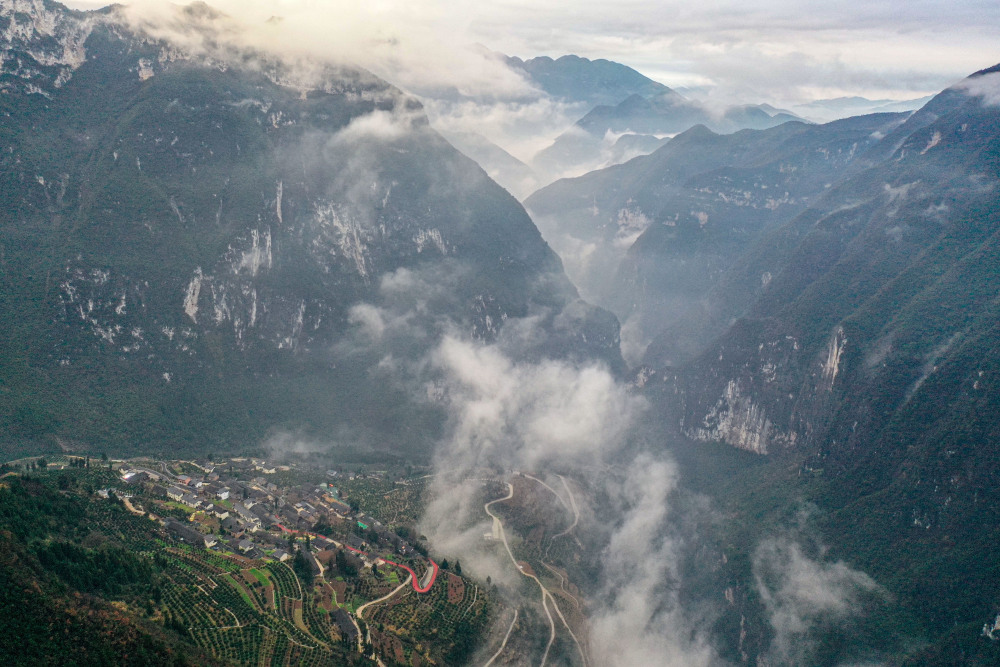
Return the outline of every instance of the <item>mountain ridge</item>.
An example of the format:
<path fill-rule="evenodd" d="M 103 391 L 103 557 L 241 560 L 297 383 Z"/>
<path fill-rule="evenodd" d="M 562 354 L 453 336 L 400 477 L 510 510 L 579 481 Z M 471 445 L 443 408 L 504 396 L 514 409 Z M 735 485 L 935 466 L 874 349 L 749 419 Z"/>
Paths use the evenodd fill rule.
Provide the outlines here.
<path fill-rule="evenodd" d="M 766 129 L 792 120 L 801 121 L 798 117 L 784 111 L 767 112 L 762 105 L 743 105 L 727 107 L 719 113 L 711 112 L 701 104 L 687 99 L 672 90 L 649 97 L 633 94 L 616 105 L 603 105 L 595 107 L 578 121 L 571 129 L 557 137 L 551 145 L 538 153 L 531 162 L 537 169 L 556 174 L 574 173 L 587 167 L 596 168 L 607 166 L 600 161 L 608 135 L 632 135 L 661 138 L 675 135 L 698 125 L 702 125 L 718 133 L 730 133 L 745 129 Z"/>

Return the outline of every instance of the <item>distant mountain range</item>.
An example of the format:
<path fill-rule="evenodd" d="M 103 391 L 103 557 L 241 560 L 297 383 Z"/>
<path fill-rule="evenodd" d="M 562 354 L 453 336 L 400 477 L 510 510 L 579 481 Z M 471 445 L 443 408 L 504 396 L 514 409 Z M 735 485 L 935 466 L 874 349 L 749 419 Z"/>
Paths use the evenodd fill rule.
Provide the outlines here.
<path fill-rule="evenodd" d="M 537 92 L 523 99 L 499 103 L 494 100 L 473 100 L 485 109 L 495 108 L 501 117 L 516 109 L 542 102 L 554 112 L 555 129 L 545 124 L 538 128 L 539 136 L 518 136 L 521 140 L 530 139 L 538 143 L 571 125 L 573 121 L 600 105 L 616 105 L 631 96 L 653 97 L 669 92 L 669 88 L 648 78 L 625 65 L 606 60 L 591 60 L 572 55 L 557 58 L 539 57 L 526 60 L 495 53 L 498 59 L 524 78 L 527 84 Z M 551 176 L 511 154 L 500 137 L 487 138 L 490 128 L 478 129 L 474 123 L 455 127 L 453 114 L 463 115 L 461 105 L 470 102 L 464 99 L 458 102 L 446 95 L 430 100 L 428 105 L 432 112 L 440 108 L 444 110 L 435 121 L 435 125 L 457 148 L 480 164 L 494 179 L 519 198 L 525 197 L 552 180 Z M 615 151 L 609 151 L 610 159 L 618 161 L 653 150 L 659 144 L 656 138 L 644 141 L 628 146 L 626 141 Z M 521 122 L 513 121 L 507 124 L 521 126 Z M 488 117 L 494 115 L 488 111 L 484 115 Z"/>
<path fill-rule="evenodd" d="M 552 143 L 532 155 L 512 156 L 498 137 L 491 139 L 478 132 L 449 128 L 447 116 L 442 119 L 439 130 L 455 140 L 459 149 L 474 159 L 495 179 L 519 198 L 527 197 L 536 189 L 561 177 L 582 175 L 587 172 L 621 163 L 656 150 L 670 138 L 696 125 L 703 125 L 716 133 L 727 134 L 743 129 L 766 129 L 793 120 L 822 123 L 864 114 L 912 112 L 928 102 L 930 97 L 908 100 L 872 100 L 860 96 L 822 99 L 784 109 L 765 104 L 710 105 L 699 98 L 703 91 L 674 90 L 624 65 L 606 60 L 592 60 L 574 55 L 524 59 L 496 54 L 499 59 L 525 78 L 548 101 L 565 106 L 566 112 L 579 114 L 578 119 L 556 136 Z"/>
<path fill-rule="evenodd" d="M 624 65 L 605 60 L 590 60 L 576 56 L 564 56 L 554 60 L 546 57 L 523 61 L 517 58 L 507 58 L 507 63 L 552 98 L 566 102 L 587 105 L 590 109 L 577 122 L 531 160 L 531 167 L 543 182 L 568 173 L 577 174 L 624 161 L 654 151 L 669 137 L 700 124 L 720 133 L 728 133 L 747 128 L 763 129 L 800 118 L 794 114 L 765 105 L 738 105 L 714 111 L 694 101 Z"/>
<path fill-rule="evenodd" d="M 556 58 L 540 57 L 527 60 L 498 55 L 507 65 L 520 74 L 551 104 L 561 106 L 567 114 L 579 114 L 577 120 L 567 125 L 550 145 L 528 158 L 517 159 L 495 141 L 480 133 L 449 128 L 450 114 L 442 114 L 437 124 L 442 133 L 453 139 L 456 146 L 479 163 L 495 179 L 518 197 L 526 197 L 539 187 L 565 175 L 577 175 L 652 152 L 672 136 L 700 124 L 720 133 L 728 133 L 747 128 L 764 129 L 792 120 L 801 120 L 796 114 L 767 105 L 736 105 L 716 110 L 694 101 L 624 65 L 606 60 L 591 60 L 573 55 Z M 445 100 L 443 104 L 449 109 L 452 102 Z M 481 101 L 487 107 L 496 102 Z"/>
<path fill-rule="evenodd" d="M 617 163 L 625 156 L 634 157 L 637 153 L 629 154 L 624 150 L 609 153 L 608 148 L 618 147 L 618 142 L 627 137 L 634 142 L 638 139 L 645 140 L 644 147 L 656 149 L 667 138 L 697 125 L 702 125 L 720 133 L 730 133 L 742 129 L 765 129 L 792 120 L 801 120 L 793 114 L 761 105 L 732 106 L 715 113 L 698 103 L 690 101 L 669 89 L 652 97 L 644 97 L 638 94 L 631 95 L 616 105 L 595 107 L 569 130 L 558 137 L 553 144 L 536 155 L 533 162 L 537 170 L 553 174 L 591 171 L 595 167 Z"/>
<path fill-rule="evenodd" d="M 525 203 L 550 243 L 560 253 L 572 279 L 589 298 L 613 310 L 629 327 L 629 345 L 643 347 L 665 330 L 660 354 L 664 363 L 679 364 L 701 349 L 706 337 L 720 333 L 735 313 L 720 306 L 718 300 L 706 301 L 717 280 L 763 230 L 804 211 L 856 159 L 905 119 L 905 114 L 884 114 L 848 119 L 823 126 L 790 121 L 768 130 L 718 134 L 700 125 L 679 134 L 651 155 L 574 179 L 560 180 L 529 197 Z M 757 289 L 753 284 L 733 289 Z"/>
<path fill-rule="evenodd" d="M 823 99 L 793 106 L 794 111 L 803 117 L 818 122 L 826 122 L 847 117 L 873 113 L 894 112 L 909 112 L 917 110 L 931 100 L 933 96 L 929 96 L 908 100 L 872 100 L 858 96 Z"/>

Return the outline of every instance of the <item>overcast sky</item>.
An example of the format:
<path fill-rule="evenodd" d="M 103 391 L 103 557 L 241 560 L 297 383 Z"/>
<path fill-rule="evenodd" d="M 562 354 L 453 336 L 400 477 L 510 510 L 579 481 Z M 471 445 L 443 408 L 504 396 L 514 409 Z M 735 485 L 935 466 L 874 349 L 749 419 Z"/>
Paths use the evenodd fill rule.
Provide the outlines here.
<path fill-rule="evenodd" d="M 268 2 L 221 0 L 210 3 L 251 22 L 267 14 L 297 17 L 330 27 L 331 42 L 359 32 L 419 59 L 422 52 L 441 66 L 453 61 L 459 70 L 458 48 L 476 44 L 521 57 L 571 54 L 620 61 L 669 86 L 709 86 L 720 99 L 759 102 L 793 103 L 817 98 L 857 94 L 875 98 L 909 99 L 937 91 L 969 73 L 1000 62 L 1000 6 L 996 0 L 829 0 L 822 2 L 802 0 L 621 0 L 599 2 L 554 0 L 492 0 L 488 3 L 465 0 L 369 0 L 363 3 L 334 0 L 272 0 Z M 88 9 L 109 3 L 91 0 L 76 0 L 68 5 Z"/>

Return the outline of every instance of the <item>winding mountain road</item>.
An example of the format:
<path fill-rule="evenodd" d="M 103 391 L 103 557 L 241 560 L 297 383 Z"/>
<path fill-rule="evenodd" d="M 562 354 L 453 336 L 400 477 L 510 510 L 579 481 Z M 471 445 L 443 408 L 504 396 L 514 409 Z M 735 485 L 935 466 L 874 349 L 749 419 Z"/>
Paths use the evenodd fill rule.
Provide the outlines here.
<path fill-rule="evenodd" d="M 484 508 L 488 515 L 492 517 L 494 534 L 498 533 L 511 560 L 518 572 L 525 576 L 534 580 L 541 590 L 542 598 L 542 605 L 550 626 L 550 637 L 539 667 L 544 667 L 551 647 L 556 637 L 556 628 L 554 620 L 546 605 L 546 590 L 536 576 L 523 571 L 513 554 L 506 537 L 502 522 L 497 515 L 493 514 L 490 508 L 493 504 L 512 499 L 514 494 L 513 484 L 507 483 L 508 496 L 485 503 Z"/>
<path fill-rule="evenodd" d="M 562 614 L 554 597 L 545 587 L 536 575 L 525 571 L 518 563 L 509 545 L 502 522 L 497 515 L 492 512 L 490 508 L 493 504 L 506 501 L 512 499 L 514 494 L 513 484 L 507 483 L 508 489 L 508 494 L 505 498 L 496 499 L 485 504 L 484 508 L 486 512 L 493 520 L 494 533 L 498 532 L 511 561 L 522 575 L 531 579 L 537 584 L 541 592 L 542 606 L 550 625 L 550 636 L 539 667 L 544 667 L 547 661 L 550 650 L 556 636 L 556 625 L 548 606 L 550 600 L 557 614 L 576 645 L 585 667 L 589 664 L 582 646 Z M 545 484 L 536 479 L 540 483 Z"/>
<path fill-rule="evenodd" d="M 569 534 L 575 529 L 579 522 L 580 513 L 571 489 L 562 475 L 556 475 L 561 481 L 570 499 L 568 504 L 559 492 L 542 480 L 526 473 L 521 474 L 526 478 L 534 481 L 548 490 L 555 496 L 567 511 L 572 512 L 574 518 L 571 524 L 564 530 L 550 539 L 550 542 L 558 538 Z M 578 545 L 582 548 L 579 538 L 574 537 Z"/>
<path fill-rule="evenodd" d="M 565 479 L 562 475 L 557 475 L 561 481 L 570 499 L 574 516 L 573 523 L 563 531 L 552 538 L 553 540 L 564 535 L 568 534 L 575 529 L 579 522 L 580 513 L 573 493 Z M 582 547 L 578 539 L 576 539 L 578 545 Z"/>
<path fill-rule="evenodd" d="M 408 585 L 412 579 L 412 575 L 408 575 L 406 580 L 391 592 L 380 598 L 366 603 L 357 608 L 355 612 L 358 618 L 363 618 L 363 611 L 371 606 L 385 601 L 393 597 L 397 593 Z"/>

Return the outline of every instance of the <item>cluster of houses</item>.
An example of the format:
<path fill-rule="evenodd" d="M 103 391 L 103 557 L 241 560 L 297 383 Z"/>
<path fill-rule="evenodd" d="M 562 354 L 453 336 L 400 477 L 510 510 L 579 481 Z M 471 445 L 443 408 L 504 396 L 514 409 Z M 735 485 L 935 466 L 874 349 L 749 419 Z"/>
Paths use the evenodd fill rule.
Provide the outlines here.
<path fill-rule="evenodd" d="M 405 556 L 413 553 L 413 547 L 372 517 L 354 511 L 337 497 L 339 493 L 332 484 L 310 485 L 291 488 L 280 488 L 258 473 L 273 474 L 278 469 L 262 459 L 234 459 L 223 464 L 199 463 L 202 472 L 197 474 L 172 474 L 163 463 L 144 466 L 133 462 L 119 471 L 126 485 L 144 485 L 149 495 L 160 497 L 215 517 L 219 524 L 219 534 L 204 534 L 195 529 L 194 524 L 172 519 L 164 520 L 163 525 L 175 538 L 194 546 L 227 550 L 253 558 L 266 557 L 284 561 L 290 558 L 286 531 L 311 531 L 318 522 L 349 527 L 355 524 L 364 529 L 364 540 L 352 531 L 344 531 L 343 542 L 357 550 L 388 549 Z M 336 542 L 316 535 L 310 545 L 320 552 L 335 549 Z M 305 553 L 316 574 L 323 571 L 311 553 Z"/>

